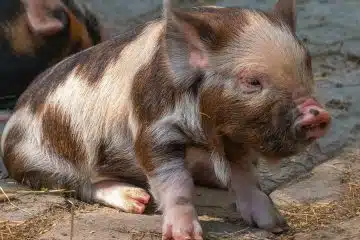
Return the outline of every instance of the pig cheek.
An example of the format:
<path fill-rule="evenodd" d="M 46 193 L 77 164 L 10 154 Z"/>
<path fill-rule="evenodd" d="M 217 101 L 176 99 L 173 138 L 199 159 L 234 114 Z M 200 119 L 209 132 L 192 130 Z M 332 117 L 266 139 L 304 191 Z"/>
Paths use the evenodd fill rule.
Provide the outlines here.
<path fill-rule="evenodd" d="M 267 157 L 276 159 L 280 158 L 287 157 L 296 153 L 298 148 L 296 140 L 295 140 L 291 122 L 287 121 L 281 121 L 277 120 L 277 124 L 269 124 L 268 128 L 263 130 L 263 142 L 260 148 L 261 152 Z"/>
<path fill-rule="evenodd" d="M 280 107 L 277 112 L 273 115 L 272 121 L 272 125 L 275 131 L 279 133 L 279 137 L 288 143 L 292 144 L 296 144 L 296 138 L 295 125 L 297 118 L 299 114 L 297 111 L 296 105 L 290 102 Z"/>

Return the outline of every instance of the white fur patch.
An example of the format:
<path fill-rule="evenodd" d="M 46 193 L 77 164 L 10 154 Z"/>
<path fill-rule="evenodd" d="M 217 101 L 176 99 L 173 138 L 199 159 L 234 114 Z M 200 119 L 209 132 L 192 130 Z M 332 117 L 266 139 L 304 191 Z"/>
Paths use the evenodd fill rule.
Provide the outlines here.
<path fill-rule="evenodd" d="M 221 156 L 220 155 L 219 153 L 214 151 L 212 153 L 210 158 L 214 165 L 214 170 L 217 177 L 221 182 L 223 184 L 227 187 L 230 181 L 230 165 L 228 161 L 228 160 Z"/>

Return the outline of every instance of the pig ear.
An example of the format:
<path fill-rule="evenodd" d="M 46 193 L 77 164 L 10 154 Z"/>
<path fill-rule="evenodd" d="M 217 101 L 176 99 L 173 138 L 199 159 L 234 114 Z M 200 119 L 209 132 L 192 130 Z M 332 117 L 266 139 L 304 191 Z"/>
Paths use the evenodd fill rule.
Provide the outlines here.
<path fill-rule="evenodd" d="M 214 43 L 215 34 L 214 30 L 209 23 L 190 13 L 185 12 L 172 8 L 170 0 L 164 0 L 164 15 L 166 19 L 167 23 L 167 33 L 168 37 L 176 41 L 182 38 L 185 45 L 183 50 L 188 51 L 189 62 L 192 67 L 199 68 L 205 68 L 208 64 L 208 51 L 210 44 Z"/>
<path fill-rule="evenodd" d="M 295 32 L 296 30 L 296 0 L 278 0 L 274 7 L 274 11 L 284 19 L 289 26 L 292 31 Z"/>
<path fill-rule="evenodd" d="M 67 14 L 63 10 L 63 6 L 60 1 L 52 0 L 47 2 L 44 0 L 22 0 L 25 4 L 26 8 L 26 13 L 28 20 L 29 25 L 32 31 L 38 34 L 45 35 L 52 35 L 64 29 L 65 25 L 64 21 L 66 18 L 61 15 Z M 58 16 L 55 16 L 55 13 L 57 13 Z M 65 14 L 58 14 L 62 12 Z"/>

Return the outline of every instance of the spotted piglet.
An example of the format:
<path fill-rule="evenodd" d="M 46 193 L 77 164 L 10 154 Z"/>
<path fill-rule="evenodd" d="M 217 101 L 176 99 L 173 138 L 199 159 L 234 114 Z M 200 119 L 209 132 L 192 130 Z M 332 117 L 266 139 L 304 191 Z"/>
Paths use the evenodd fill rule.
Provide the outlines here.
<path fill-rule="evenodd" d="M 63 61 L 40 75 L 19 99 L 15 112 L 6 125 L 1 144 L 5 163 L 12 177 L 34 188 L 44 187 L 53 188 L 58 187 L 76 190 L 78 198 L 88 202 L 96 202 L 128 212 L 142 214 L 152 194 L 163 215 L 162 239 L 202 239 L 202 229 L 193 203 L 194 185 L 198 183 L 227 187 L 233 194 L 239 213 L 248 224 L 273 232 L 280 233 L 287 229 L 287 224 L 270 199 L 260 188 L 253 170 L 253 162 L 260 157 L 273 161 L 294 155 L 302 151 L 312 142 L 325 135 L 330 124 L 330 115 L 315 98 L 310 54 L 295 34 L 295 0 L 279 0 L 272 10 L 265 11 L 241 8 L 199 7 L 188 9 L 175 8 L 170 0 L 163 0 L 164 9 L 162 17 L 134 30 L 131 36 L 121 36 L 98 45 Z"/>

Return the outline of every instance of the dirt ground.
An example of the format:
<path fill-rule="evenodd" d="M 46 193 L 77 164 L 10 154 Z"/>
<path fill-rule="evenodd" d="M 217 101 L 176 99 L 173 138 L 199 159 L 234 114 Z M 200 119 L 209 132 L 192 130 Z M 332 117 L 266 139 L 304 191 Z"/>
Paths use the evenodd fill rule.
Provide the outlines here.
<path fill-rule="evenodd" d="M 308 46 L 313 57 L 314 72 L 317 85 L 317 94 L 323 104 L 327 106 L 333 117 L 332 129 L 328 135 L 309 148 L 307 152 L 283 161 L 275 167 L 262 163 L 259 167 L 262 188 L 271 193 L 272 198 L 287 219 L 291 228 L 289 232 L 281 235 L 275 235 L 256 229 L 249 228 L 233 210 L 233 204 L 226 192 L 213 189 L 198 188 L 196 202 L 202 225 L 206 234 L 206 239 L 294 239 L 298 240 L 317 239 L 343 240 L 348 239 L 360 239 L 360 106 L 360 67 L 360 16 L 359 12 L 360 0 L 298 0 L 298 35 Z M 118 239 L 160 239 L 161 223 L 160 216 L 152 211 L 151 206 L 145 215 L 125 214 L 112 209 L 97 205 L 88 205 L 71 198 L 71 193 L 42 191 L 34 193 L 6 178 L 6 170 L 0 165 L 0 175 L 4 178 L 0 183 L 0 240 L 25 240 L 30 239 L 53 240 L 73 240 Z M 116 0 L 82 0 L 98 13 L 100 17 L 112 31 L 112 35 L 120 34 L 134 25 L 159 15 L 160 0 L 143 1 L 139 0 L 126 1 Z M 263 9 L 271 7 L 275 0 L 229 0 L 225 1 L 204 1 L 226 6 L 256 7 Z"/>

